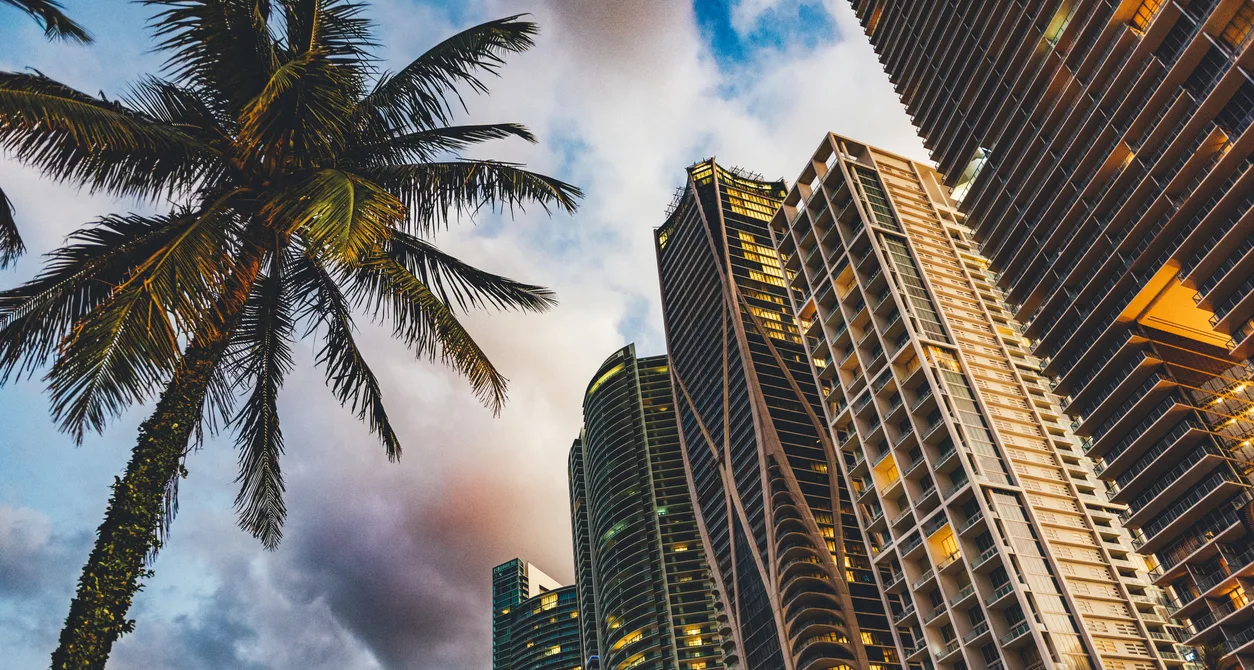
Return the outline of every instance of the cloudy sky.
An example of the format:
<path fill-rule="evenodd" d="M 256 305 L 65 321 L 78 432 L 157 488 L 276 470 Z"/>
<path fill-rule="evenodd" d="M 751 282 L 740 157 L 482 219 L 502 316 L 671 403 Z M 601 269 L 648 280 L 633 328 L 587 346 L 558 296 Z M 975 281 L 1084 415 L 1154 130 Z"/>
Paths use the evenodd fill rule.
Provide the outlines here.
<path fill-rule="evenodd" d="M 376 440 L 326 392 L 307 343 L 282 393 L 289 517 L 282 547 L 270 553 L 234 525 L 235 457 L 229 436 L 209 441 L 190 459 L 173 536 L 131 612 L 139 627 L 116 646 L 110 668 L 359 668 L 481 670 L 490 665 L 490 567 L 519 555 L 564 581 L 572 575 L 565 461 L 580 422 L 582 392 L 601 359 L 630 341 L 645 355 L 664 351 L 650 229 L 660 223 L 672 190 L 683 182 L 683 167 L 710 155 L 773 177 L 793 178 L 827 130 L 923 159 L 927 158 L 846 3 L 840 0 L 632 0 L 375 0 L 370 11 L 379 28 L 380 55 L 394 70 L 455 30 L 499 16 L 529 11 L 543 29 L 536 49 L 512 59 L 488 97 L 470 98 L 470 121 L 522 121 L 538 134 L 541 143 L 505 142 L 491 148 L 494 156 L 524 162 L 583 187 L 587 196 L 578 214 L 467 221 L 437 239 L 442 247 L 487 268 L 555 288 L 562 305 L 547 315 L 482 314 L 469 318 L 474 334 L 511 381 L 509 405 L 498 419 L 476 402 L 460 379 L 389 342 L 387 333 L 362 325 L 362 334 L 407 451 L 399 464 L 389 464 Z M 134 410 L 77 448 L 50 423 L 42 385 L 37 380 L 0 387 L 0 648 L 5 668 L 45 667 L 113 479 L 123 468 L 145 408 Z M 99 38 L 92 48 L 45 43 L 37 27 L 0 5 L 0 69 L 33 68 L 87 91 L 121 95 L 130 81 L 161 66 L 144 30 L 147 9 L 121 0 L 64 2 Z M 4 288 L 28 279 L 67 232 L 105 212 L 159 210 L 161 204 L 114 201 L 60 186 L 0 157 L 0 183 L 14 200 L 31 255 L 0 276 Z"/>

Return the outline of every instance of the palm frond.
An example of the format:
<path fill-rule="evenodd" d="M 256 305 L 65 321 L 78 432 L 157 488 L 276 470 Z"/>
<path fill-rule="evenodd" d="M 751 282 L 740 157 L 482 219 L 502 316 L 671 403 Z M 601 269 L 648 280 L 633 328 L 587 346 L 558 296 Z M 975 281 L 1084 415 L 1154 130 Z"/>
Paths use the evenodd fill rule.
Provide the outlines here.
<path fill-rule="evenodd" d="M 404 218 L 405 212 L 402 203 L 394 196 L 371 182 L 356 175 L 338 170 L 320 170 L 304 177 L 279 192 L 277 197 L 262 208 L 262 215 L 278 230 L 299 235 L 310 248 L 348 264 L 355 264 L 362 255 L 379 247 Z"/>
<path fill-rule="evenodd" d="M 63 6 L 55 0 L 0 0 L 0 2 L 17 8 L 25 12 L 37 20 L 44 28 L 46 37 L 50 39 L 62 39 L 86 43 L 93 42 L 91 35 L 81 26 L 73 21 L 61 11 Z"/>
<path fill-rule="evenodd" d="M 17 260 L 25 251 L 25 246 L 14 218 L 14 207 L 1 188 L 0 191 L 0 269 L 6 268 Z"/>
<path fill-rule="evenodd" d="M 0 72 L 0 147 L 19 161 L 42 171 L 45 176 L 124 196 L 154 198 L 190 187 L 201 181 L 212 181 L 223 169 L 219 156 L 208 146 L 179 129 L 136 112 L 117 103 L 90 96 L 38 74 Z"/>
<path fill-rule="evenodd" d="M 294 55 L 314 51 L 322 52 L 333 60 L 356 68 L 371 61 L 369 49 L 378 45 L 372 38 L 372 23 L 362 15 L 365 7 L 362 3 L 345 0 L 278 0 L 283 9 L 286 26 L 285 32 L 288 52 Z"/>
<path fill-rule="evenodd" d="M 519 20 L 522 15 L 515 15 L 474 26 L 449 38 L 427 51 L 394 75 L 383 75 L 372 91 L 358 104 L 358 119 L 375 128 L 403 132 L 432 128 L 449 124 L 453 111 L 448 101 L 455 99 L 465 108 L 457 87 L 464 86 L 481 93 L 488 90 L 480 76 L 487 74 L 497 74 L 507 54 L 521 52 L 533 46 L 537 27 L 533 22 Z"/>
<path fill-rule="evenodd" d="M 247 159 L 258 159 L 263 163 L 274 168 L 293 157 L 302 165 L 331 164 L 347 142 L 348 117 L 351 112 L 355 86 L 353 71 L 337 65 L 321 52 L 306 52 L 278 67 L 261 92 L 244 107 L 240 115 L 241 127 L 238 141 Z"/>
<path fill-rule="evenodd" d="M 235 131 L 230 117 L 225 117 L 212 108 L 212 101 L 207 99 L 201 90 L 185 87 L 150 75 L 140 80 L 122 99 L 127 106 L 151 118 L 184 132 L 209 146 L 224 145 L 230 142 L 228 133 Z"/>
<path fill-rule="evenodd" d="M 87 428 L 101 431 L 107 419 L 134 403 L 145 401 L 155 389 L 160 388 L 180 359 L 179 339 L 191 333 L 213 308 L 214 299 L 231 262 L 230 233 L 234 226 L 230 213 L 212 207 L 205 211 L 185 212 L 175 217 L 183 222 L 180 229 L 150 255 L 128 268 L 124 280 L 72 327 L 47 378 L 52 398 L 54 418 L 79 441 Z"/>
<path fill-rule="evenodd" d="M 462 151 L 477 143 L 510 137 L 517 137 L 533 143 L 537 141 L 534 135 L 522 125 L 513 123 L 448 126 L 402 134 L 352 147 L 348 151 L 346 158 L 350 163 L 364 165 L 389 165 L 431 161 L 442 155 Z"/>
<path fill-rule="evenodd" d="M 538 204 L 548 213 L 555 207 L 573 214 L 583 193 L 576 187 L 551 177 L 529 171 L 516 164 L 484 160 L 458 160 L 446 162 L 405 164 L 362 168 L 359 173 L 388 191 L 398 195 L 410 213 L 410 225 L 420 232 L 429 232 L 435 228 L 447 226 L 454 217 L 476 213 L 484 207 L 502 210 L 524 209 L 528 203 Z"/>
<path fill-rule="evenodd" d="M 300 254 L 293 263 L 296 269 L 292 272 L 293 294 L 305 296 L 298 319 L 309 322 L 311 331 L 323 330 L 322 346 L 317 353 L 317 362 L 325 371 L 327 384 L 341 404 L 350 405 L 359 419 L 367 422 L 371 432 L 379 435 L 389 459 L 394 461 L 400 458 L 402 447 L 388 416 L 378 381 L 355 341 L 351 305 L 340 289 L 337 280 L 314 258 Z"/>
<path fill-rule="evenodd" d="M 406 343 L 418 357 L 441 361 L 455 369 L 467 379 L 477 397 L 498 414 L 505 401 L 507 381 L 493 365 L 485 353 L 457 319 L 455 314 L 416 276 L 389 256 L 380 255 L 366 259 L 354 272 L 348 283 L 348 295 L 354 302 L 367 308 L 377 320 L 392 323 L 394 336 Z"/>
<path fill-rule="evenodd" d="M 180 216 L 144 217 L 132 215 L 104 217 L 95 225 L 78 230 L 71 234 L 66 245 L 50 254 L 43 270 L 36 278 L 20 286 L 0 292 L 0 385 L 14 372 L 20 377 L 44 364 L 70 332 L 73 326 L 112 296 L 116 288 L 123 284 L 134 269 L 167 245 L 190 225 L 190 218 Z"/>
<path fill-rule="evenodd" d="M 284 442 L 279 422 L 277 395 L 285 377 L 292 368 L 291 344 L 294 326 L 291 311 L 291 296 L 285 291 L 287 270 L 282 254 L 272 255 L 268 273 L 257 282 L 235 331 L 231 346 L 238 351 L 235 383 L 236 387 L 251 386 L 252 390 L 233 422 L 236 428 L 240 470 L 237 480 L 241 487 L 235 501 L 240 526 L 262 541 L 267 549 L 275 549 L 281 538 L 286 509 L 283 499 L 284 487 L 279 461 L 284 449 Z"/>
<path fill-rule="evenodd" d="M 161 8 L 149 23 L 158 40 L 157 48 L 168 53 L 165 69 L 177 83 L 199 87 L 212 96 L 223 111 L 233 114 L 259 94 L 280 63 L 268 23 L 270 13 L 268 0 L 140 0 L 146 5 Z"/>
<path fill-rule="evenodd" d="M 389 255 L 431 289 L 444 304 L 457 306 L 461 310 L 490 306 L 500 309 L 516 309 L 535 312 L 544 312 L 556 305 L 554 294 L 545 287 L 523 283 L 503 276 L 481 270 L 441 251 L 426 241 L 405 233 L 395 232 L 387 245 Z"/>

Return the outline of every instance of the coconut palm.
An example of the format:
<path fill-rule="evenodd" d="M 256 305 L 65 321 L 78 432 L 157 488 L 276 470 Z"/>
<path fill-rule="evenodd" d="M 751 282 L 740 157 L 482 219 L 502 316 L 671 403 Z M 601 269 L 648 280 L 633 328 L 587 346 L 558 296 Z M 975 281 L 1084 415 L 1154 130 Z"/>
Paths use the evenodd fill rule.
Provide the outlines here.
<path fill-rule="evenodd" d="M 87 43 L 92 41 L 90 34 L 83 28 L 70 19 L 61 10 L 63 5 L 55 0 L 0 0 L 0 4 L 8 5 L 23 11 L 35 19 L 44 27 L 46 36 L 50 39 L 63 39 Z"/>
<path fill-rule="evenodd" d="M 142 425 L 127 470 L 112 486 L 112 496 L 52 660 L 55 668 L 102 668 L 114 641 L 135 625 L 126 618 L 132 598 L 168 533 L 188 449 L 202 429 L 230 424 L 239 450 L 238 523 L 271 549 L 279 542 L 285 514 L 280 458 L 284 445 L 276 402 L 297 337 L 318 338 L 317 362 L 335 396 L 369 425 L 393 460 L 402 448 L 382 401 L 381 389 L 354 337 L 354 313 L 384 322 L 418 357 L 443 361 L 464 375 L 475 393 L 494 410 L 505 400 L 505 380 L 457 319 L 461 311 L 486 307 L 542 311 L 554 303 L 548 290 L 480 270 L 441 252 L 429 242 L 432 233 L 485 207 L 510 212 L 527 204 L 573 212 L 579 189 L 511 163 L 463 158 L 463 149 L 486 140 L 534 137 L 519 124 L 451 125 L 461 90 L 486 92 L 483 76 L 497 71 L 505 56 L 532 46 L 535 24 L 512 17 L 476 26 L 442 42 L 396 73 L 377 74 L 370 56 L 370 29 L 361 4 L 345 0 L 144 0 L 158 9 L 152 25 L 168 59 L 163 78 L 145 78 L 122 101 L 87 95 L 36 73 L 0 73 L 0 145 L 10 156 L 56 179 L 121 196 L 169 200 L 178 204 L 160 216 L 109 216 L 73 234 L 33 281 L 0 293 L 0 383 L 30 374 L 51 362 L 47 378 L 54 418 L 77 440 L 137 403 L 158 397 L 154 412 Z"/>
<path fill-rule="evenodd" d="M 49 39 L 63 39 L 87 43 L 93 41 L 87 31 L 67 17 L 61 10 L 61 4 L 53 0 L 0 0 L 0 5 L 7 5 L 25 12 L 42 24 Z M 7 267 L 24 251 L 24 246 L 13 217 L 13 206 L 2 190 L 0 190 L 0 269 Z"/>

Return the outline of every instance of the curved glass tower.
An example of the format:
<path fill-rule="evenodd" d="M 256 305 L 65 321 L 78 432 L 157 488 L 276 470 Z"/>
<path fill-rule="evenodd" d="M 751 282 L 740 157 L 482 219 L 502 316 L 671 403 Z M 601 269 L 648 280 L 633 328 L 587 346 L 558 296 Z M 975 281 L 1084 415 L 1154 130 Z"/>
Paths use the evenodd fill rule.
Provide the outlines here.
<path fill-rule="evenodd" d="M 593 377 L 584 399 L 584 427 L 570 454 L 570 478 L 577 581 L 585 619 L 582 627 L 585 662 L 605 668 L 704 670 L 727 667 L 721 631 L 730 631 L 713 606 L 712 585 L 689 494 L 680 451 L 666 356 L 637 358 L 632 344 L 611 355 Z"/>
<path fill-rule="evenodd" d="M 823 419 L 820 398 L 791 306 L 785 275 L 766 228 L 786 192 L 783 181 L 769 182 L 707 161 L 688 168 L 688 182 L 664 225 L 655 234 L 664 314 L 685 464 L 694 492 L 703 539 L 711 556 L 718 590 L 727 604 L 736 643 L 749 669 L 898 668 L 900 662 L 868 555 Z"/>

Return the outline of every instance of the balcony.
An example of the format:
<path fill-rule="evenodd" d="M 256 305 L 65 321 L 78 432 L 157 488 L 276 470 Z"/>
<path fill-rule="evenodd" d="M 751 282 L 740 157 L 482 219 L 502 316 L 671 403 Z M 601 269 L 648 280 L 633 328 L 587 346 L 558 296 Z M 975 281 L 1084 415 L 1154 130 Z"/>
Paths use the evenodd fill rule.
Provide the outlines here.
<path fill-rule="evenodd" d="M 1130 508 L 1120 513 L 1119 517 L 1124 526 L 1139 527 L 1191 486 L 1197 483 L 1218 465 L 1224 462 L 1225 454 L 1217 447 L 1205 443 L 1197 449 L 1184 456 L 1171 470 L 1156 477 L 1154 483 L 1143 492 L 1129 502 Z"/>
<path fill-rule="evenodd" d="M 925 624 L 930 624 L 941 616 L 946 614 L 946 607 L 944 603 L 936 606 L 924 613 L 923 620 Z"/>
<path fill-rule="evenodd" d="M 954 594 L 952 601 L 955 606 L 959 605 L 968 598 L 975 594 L 975 588 L 973 584 L 968 584 Z"/>
<path fill-rule="evenodd" d="M 1188 494 L 1152 520 L 1141 529 L 1143 540 L 1137 550 L 1143 553 L 1151 553 L 1162 547 L 1168 540 L 1176 537 L 1188 526 L 1229 498 L 1234 491 L 1243 491 L 1232 499 L 1225 502 L 1223 506 L 1227 506 L 1239 499 L 1247 502 L 1254 499 L 1237 475 L 1224 471 L 1220 471 L 1194 486 Z"/>
<path fill-rule="evenodd" d="M 986 600 L 986 604 L 991 607 L 995 605 L 1014 592 L 1014 587 L 1012 582 L 1006 582 L 995 589 Z"/>
<path fill-rule="evenodd" d="M 998 554 L 998 550 L 996 546 L 993 546 L 986 549 L 973 561 L 972 566 L 973 569 L 978 570 L 987 564 Z"/>
<path fill-rule="evenodd" d="M 1126 471 L 1113 477 L 1115 489 L 1111 497 L 1111 502 L 1124 503 L 1148 486 L 1152 487 L 1160 479 L 1157 475 L 1170 467 L 1181 450 L 1197 443 L 1197 438 L 1201 438 L 1207 429 L 1202 422 L 1192 418 L 1186 418 L 1157 440 L 1134 462 L 1127 467 Z M 1117 473 L 1111 472 L 1106 474 L 1108 479 Z M 1106 468 L 1099 472 L 1095 466 L 1095 473 L 1102 474 Z"/>
<path fill-rule="evenodd" d="M 1001 646 L 1005 647 L 1029 634 L 1031 629 L 1027 621 L 1023 621 L 1011 627 L 1009 631 L 999 639 Z"/>
<path fill-rule="evenodd" d="M 990 632 L 990 628 L 987 621 L 981 621 L 973 627 L 973 628 L 970 632 L 963 636 L 964 643 L 970 644 L 984 635 Z"/>
<path fill-rule="evenodd" d="M 895 623 L 899 624 L 916 613 L 916 609 L 913 603 L 908 604 L 898 612 L 894 613 L 893 619 Z"/>
<path fill-rule="evenodd" d="M 920 577 L 920 578 L 912 582 L 912 589 L 917 590 L 935 578 L 935 572 L 931 569 L 927 569 Z"/>

